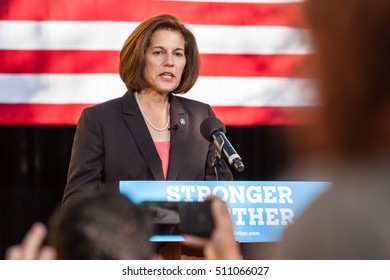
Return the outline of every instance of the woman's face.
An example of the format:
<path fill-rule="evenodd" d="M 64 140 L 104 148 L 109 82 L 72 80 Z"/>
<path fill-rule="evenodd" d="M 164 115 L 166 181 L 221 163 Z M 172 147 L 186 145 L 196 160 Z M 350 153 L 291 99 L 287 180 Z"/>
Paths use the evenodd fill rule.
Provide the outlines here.
<path fill-rule="evenodd" d="M 185 50 L 184 51 L 185 42 L 184 38 L 179 32 L 170 30 L 159 30 L 154 32 L 152 36 L 150 45 L 146 51 L 145 62 L 144 77 L 150 85 L 151 89 L 163 94 L 166 94 L 173 91 L 177 88 L 181 80 L 181 77 L 186 63 Z"/>

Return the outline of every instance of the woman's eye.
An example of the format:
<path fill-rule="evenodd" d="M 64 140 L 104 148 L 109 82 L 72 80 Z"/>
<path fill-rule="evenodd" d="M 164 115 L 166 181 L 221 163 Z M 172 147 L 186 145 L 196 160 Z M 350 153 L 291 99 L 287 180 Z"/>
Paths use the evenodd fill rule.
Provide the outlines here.
<path fill-rule="evenodd" d="M 153 54 L 160 55 L 158 54 L 162 54 L 162 51 L 154 51 Z"/>
<path fill-rule="evenodd" d="M 175 53 L 175 55 L 179 57 L 183 57 L 185 55 L 182 53 Z"/>

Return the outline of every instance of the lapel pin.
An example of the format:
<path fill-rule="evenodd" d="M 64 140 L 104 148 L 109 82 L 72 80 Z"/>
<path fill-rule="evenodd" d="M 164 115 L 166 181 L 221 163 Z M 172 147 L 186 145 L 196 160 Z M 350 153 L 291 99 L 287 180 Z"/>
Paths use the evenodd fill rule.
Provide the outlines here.
<path fill-rule="evenodd" d="M 185 119 L 181 118 L 179 121 L 180 124 L 183 125 L 186 123 Z"/>

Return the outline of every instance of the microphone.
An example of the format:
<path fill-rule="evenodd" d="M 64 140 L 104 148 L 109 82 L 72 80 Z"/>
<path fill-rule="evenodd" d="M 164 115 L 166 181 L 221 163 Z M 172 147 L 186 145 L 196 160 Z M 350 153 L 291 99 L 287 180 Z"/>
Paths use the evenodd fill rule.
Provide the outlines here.
<path fill-rule="evenodd" d="M 233 166 L 238 172 L 242 172 L 245 167 L 242 160 L 226 137 L 225 135 L 226 129 L 223 123 L 216 117 L 210 116 L 202 121 L 200 127 L 200 131 L 203 137 L 210 142 L 214 144 L 219 154 L 223 154 L 226 158 L 231 166 Z"/>

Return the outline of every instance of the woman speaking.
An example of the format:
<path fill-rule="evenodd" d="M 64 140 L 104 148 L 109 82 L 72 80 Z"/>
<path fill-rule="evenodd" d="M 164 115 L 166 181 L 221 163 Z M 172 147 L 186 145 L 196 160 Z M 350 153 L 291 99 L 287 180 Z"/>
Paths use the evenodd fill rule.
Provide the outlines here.
<path fill-rule="evenodd" d="M 68 174 L 63 200 L 63 207 L 86 195 L 104 191 L 111 192 L 119 192 L 119 181 L 124 180 L 215 180 L 216 177 L 212 165 L 212 158 L 215 153 L 213 144 L 204 139 L 200 132 L 200 124 L 205 118 L 215 115 L 209 105 L 176 95 L 188 92 L 194 85 L 199 75 L 199 53 L 194 35 L 172 15 L 160 15 L 148 19 L 141 23 L 127 39 L 120 53 L 120 76 L 128 91 L 121 97 L 85 109 L 82 113 L 75 134 Z M 222 161 L 221 174 L 223 180 L 232 180 L 232 174 L 226 164 Z"/>

